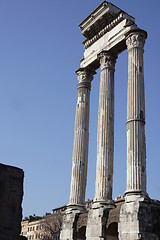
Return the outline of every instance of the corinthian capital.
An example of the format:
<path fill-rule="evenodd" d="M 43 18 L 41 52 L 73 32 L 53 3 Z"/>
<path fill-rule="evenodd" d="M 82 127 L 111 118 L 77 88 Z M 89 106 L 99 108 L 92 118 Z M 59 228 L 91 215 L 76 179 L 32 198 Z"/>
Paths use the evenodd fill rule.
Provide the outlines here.
<path fill-rule="evenodd" d="M 105 68 L 109 68 L 114 71 L 115 69 L 116 58 L 117 58 L 114 54 L 108 51 L 102 51 L 102 52 L 98 54 L 98 58 L 101 66 L 101 70 Z"/>
<path fill-rule="evenodd" d="M 96 72 L 86 68 L 79 68 L 76 72 L 78 76 L 78 82 L 79 80 L 78 88 L 83 87 L 85 87 L 90 88 L 91 86 L 91 81 L 93 80 L 93 76 L 95 73 Z"/>
<path fill-rule="evenodd" d="M 130 33 L 126 38 L 126 43 L 128 50 L 132 49 L 133 48 L 139 48 L 143 49 L 146 37 L 147 37 L 147 33 L 145 31 L 139 30 L 140 31 Z"/>

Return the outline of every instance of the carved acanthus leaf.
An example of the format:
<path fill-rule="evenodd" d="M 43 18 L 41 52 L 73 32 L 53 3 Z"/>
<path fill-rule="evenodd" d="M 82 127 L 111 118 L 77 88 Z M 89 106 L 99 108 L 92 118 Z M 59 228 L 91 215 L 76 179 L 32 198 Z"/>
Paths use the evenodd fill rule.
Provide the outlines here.
<path fill-rule="evenodd" d="M 105 51 L 104 51 L 102 52 L 98 55 L 98 56 L 100 63 L 101 67 L 101 71 L 103 68 L 109 68 L 113 70 L 115 70 L 116 56 L 109 52 Z"/>
<path fill-rule="evenodd" d="M 145 37 L 143 33 L 139 32 L 134 32 L 132 33 L 127 37 L 126 42 L 128 50 L 132 49 L 130 48 L 134 48 L 138 47 L 136 48 L 141 48 L 143 49 L 145 41 Z"/>

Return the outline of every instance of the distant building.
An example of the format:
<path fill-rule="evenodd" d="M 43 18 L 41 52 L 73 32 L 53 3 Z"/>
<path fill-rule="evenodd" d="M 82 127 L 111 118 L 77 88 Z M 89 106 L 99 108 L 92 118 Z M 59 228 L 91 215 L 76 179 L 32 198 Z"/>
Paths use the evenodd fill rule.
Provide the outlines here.
<path fill-rule="evenodd" d="M 63 207 L 56 208 L 52 210 L 52 213 L 46 213 L 45 216 L 42 217 L 34 215 L 24 219 L 21 224 L 21 236 L 25 237 L 29 240 L 35 239 L 39 240 L 40 239 L 44 240 L 53 239 L 55 240 L 59 238 L 60 231 L 63 217 L 63 214 L 66 208 L 66 206 L 61 206 Z"/>

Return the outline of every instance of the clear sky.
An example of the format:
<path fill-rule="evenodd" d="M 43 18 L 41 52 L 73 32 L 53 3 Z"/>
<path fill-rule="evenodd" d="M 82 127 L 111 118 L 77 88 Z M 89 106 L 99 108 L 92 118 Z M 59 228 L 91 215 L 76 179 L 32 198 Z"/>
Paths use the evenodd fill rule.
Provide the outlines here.
<path fill-rule="evenodd" d="M 83 56 L 84 48 L 81 43 L 84 39 L 77 25 L 90 14 L 103 1 L 93 0 L 58 0 L 0 0 L 0 107 L 0 163 L 21 167 L 25 171 L 23 209 L 23 217 L 33 214 L 42 215 L 56 207 L 68 204 L 69 199 L 72 159 L 77 87 L 77 77 L 75 72 L 79 67 L 79 61 Z M 159 122 L 160 116 L 160 84 L 159 77 L 160 63 L 159 59 L 160 49 L 160 35 L 159 18 L 160 0 L 151 1 L 139 0 L 130 1 L 126 0 L 112 0 L 111 2 L 134 17 L 138 26 L 148 32 L 148 38 L 145 45 L 144 61 L 145 73 L 146 119 L 147 170 L 147 190 L 151 198 L 160 199 L 160 161 L 159 152 L 160 146 L 159 142 L 160 126 Z M 126 186 L 126 124 L 127 80 L 128 71 L 127 58 L 127 51 L 118 56 L 115 75 L 115 135 L 114 188 L 113 197 L 124 194 Z M 99 70 L 92 83 L 90 119 L 90 139 L 89 150 L 88 181 L 86 195 L 86 199 L 94 199 L 94 189 L 96 165 L 96 144 L 98 109 L 99 81 Z"/>

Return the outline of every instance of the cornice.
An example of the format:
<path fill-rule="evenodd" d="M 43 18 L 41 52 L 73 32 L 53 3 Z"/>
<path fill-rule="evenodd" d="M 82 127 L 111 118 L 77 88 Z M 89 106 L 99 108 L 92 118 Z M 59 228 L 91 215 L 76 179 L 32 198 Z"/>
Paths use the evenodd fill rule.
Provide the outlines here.
<path fill-rule="evenodd" d="M 124 20 L 123 12 L 121 12 L 116 19 L 114 19 L 111 23 L 107 25 L 92 38 L 88 40 L 87 38 L 83 43 L 86 50 L 89 47 L 99 39 L 112 29 L 117 25 L 123 20 Z"/>
<path fill-rule="evenodd" d="M 79 26 L 82 32 L 82 35 L 87 38 L 90 38 L 96 34 L 99 29 L 101 30 L 106 24 L 111 22 L 121 11 L 121 9 L 106 1 L 105 1 L 97 7 L 90 15 L 79 24 Z"/>
<path fill-rule="evenodd" d="M 108 31 L 110 30 L 119 23 L 122 19 L 127 19 L 134 24 L 135 20 L 135 19 L 131 16 L 122 10 L 111 3 L 106 1 L 105 1 L 97 7 L 90 15 L 79 24 L 82 34 L 86 39 L 83 43 L 84 44 L 86 49 L 96 41 Z"/>

